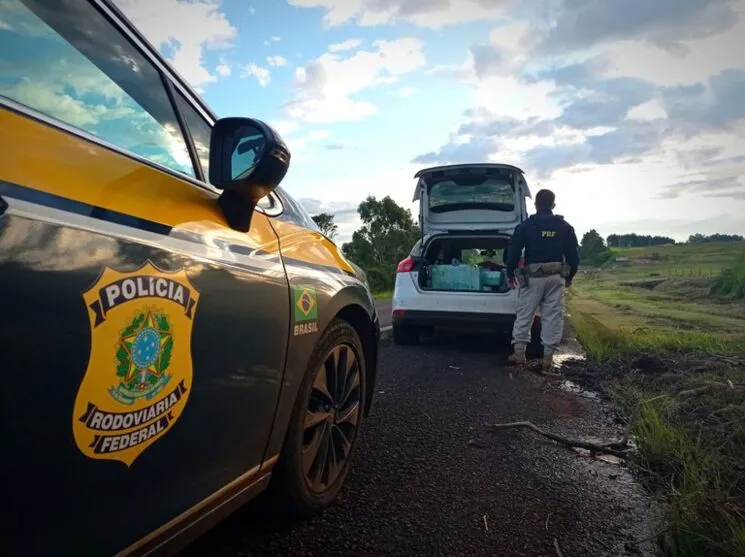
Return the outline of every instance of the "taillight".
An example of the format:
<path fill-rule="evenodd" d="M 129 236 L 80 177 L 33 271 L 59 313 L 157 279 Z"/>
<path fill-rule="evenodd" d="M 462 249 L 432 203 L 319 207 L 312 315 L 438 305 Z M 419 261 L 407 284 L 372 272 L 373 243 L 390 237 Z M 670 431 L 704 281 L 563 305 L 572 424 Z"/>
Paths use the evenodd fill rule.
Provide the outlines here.
<path fill-rule="evenodd" d="M 407 257 L 407 258 L 403 260 L 398 264 L 397 269 L 397 273 L 407 273 L 412 271 L 414 267 L 414 261 L 411 257 Z"/>

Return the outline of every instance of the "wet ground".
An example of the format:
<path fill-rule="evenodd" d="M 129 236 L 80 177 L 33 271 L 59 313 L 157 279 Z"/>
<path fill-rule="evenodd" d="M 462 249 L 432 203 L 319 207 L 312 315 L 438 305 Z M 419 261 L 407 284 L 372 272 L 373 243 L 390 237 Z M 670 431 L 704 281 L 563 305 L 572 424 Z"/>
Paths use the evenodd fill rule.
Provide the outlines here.
<path fill-rule="evenodd" d="M 593 556 L 651 555 L 649 538 L 653 535 L 655 507 L 625 469 L 612 459 L 595 459 L 524 430 L 509 430 L 494 434 L 484 432 L 483 423 L 530 420 L 545 430 L 571 438 L 612 440 L 621 436 L 623 427 L 614 423 L 612 413 L 576 386 L 516 370 L 506 365 L 506 346 L 484 337 L 442 337 L 417 347 L 396 347 L 387 339 L 383 341 L 378 383 L 372 413 L 366 423 L 354 466 L 338 504 L 313 520 L 290 524 L 268 515 L 261 501 L 252 503 L 200 539 L 184 553 L 191 556 L 277 555 L 338 556 L 379 555 L 426 556 Z"/>

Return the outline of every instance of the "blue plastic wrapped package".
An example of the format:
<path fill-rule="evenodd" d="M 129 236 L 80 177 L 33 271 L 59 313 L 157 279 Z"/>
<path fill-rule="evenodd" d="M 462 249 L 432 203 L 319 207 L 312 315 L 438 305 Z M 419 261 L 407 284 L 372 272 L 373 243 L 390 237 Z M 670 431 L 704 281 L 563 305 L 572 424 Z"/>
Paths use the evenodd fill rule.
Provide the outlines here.
<path fill-rule="evenodd" d="M 475 266 L 462 264 L 457 266 L 447 265 L 435 265 L 431 267 L 432 275 L 432 288 L 440 290 L 459 290 L 476 291 L 480 290 L 480 276 L 479 269 Z"/>
<path fill-rule="evenodd" d="M 492 271 L 485 269 L 480 269 L 480 280 L 481 286 L 493 286 L 498 287 L 502 285 L 504 280 L 504 275 L 502 271 Z"/>

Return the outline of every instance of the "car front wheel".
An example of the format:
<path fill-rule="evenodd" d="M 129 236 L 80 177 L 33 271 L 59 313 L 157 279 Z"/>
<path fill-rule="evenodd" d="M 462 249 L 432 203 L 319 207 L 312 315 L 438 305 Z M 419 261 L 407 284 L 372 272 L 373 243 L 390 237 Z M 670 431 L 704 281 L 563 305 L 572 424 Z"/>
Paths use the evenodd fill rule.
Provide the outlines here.
<path fill-rule="evenodd" d="M 358 439 L 366 393 L 366 373 L 363 347 L 356 331 L 344 320 L 333 321 L 324 333 L 310 358 L 291 419 L 283 451 L 275 471 L 278 488 L 287 509 L 294 515 L 309 516 L 329 505 L 337 496 L 345 480 Z"/>

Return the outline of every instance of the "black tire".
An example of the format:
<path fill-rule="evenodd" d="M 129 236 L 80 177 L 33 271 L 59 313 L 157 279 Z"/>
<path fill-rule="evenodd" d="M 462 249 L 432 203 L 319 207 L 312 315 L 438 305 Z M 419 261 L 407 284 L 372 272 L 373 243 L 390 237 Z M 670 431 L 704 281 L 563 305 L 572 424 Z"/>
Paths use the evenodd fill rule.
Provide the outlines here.
<path fill-rule="evenodd" d="M 419 329 L 412 327 L 397 325 L 393 325 L 392 329 L 394 344 L 402 346 L 419 345 L 420 337 L 420 333 Z"/>
<path fill-rule="evenodd" d="M 344 320 L 335 319 L 324 332 L 310 358 L 297 397 L 280 458 L 273 473 L 274 503 L 279 503 L 279 509 L 297 517 L 306 518 L 317 513 L 333 503 L 344 483 L 357 445 L 366 397 L 366 372 L 363 346 L 354 328 Z M 328 419 L 306 428 L 306 417 L 329 414 L 325 401 L 330 400 L 319 388 L 319 379 L 322 375 L 326 384 L 326 393 L 343 399 L 342 391 L 348 391 L 349 400 L 354 400 L 357 406 L 355 427 L 346 421 L 337 421 L 352 406 L 344 406 L 335 401 L 336 408 L 331 408 Z M 338 374 L 330 371 L 327 363 L 339 349 L 338 367 L 343 367 L 342 358 L 346 357 L 348 362 L 351 353 L 355 358 L 357 373 L 352 375 L 353 364 L 343 386 L 333 384 Z M 326 465 L 323 460 L 324 439 L 331 439 L 333 454 L 343 457 L 337 468 L 328 467 L 328 475 L 324 472 Z M 304 455 L 310 455 L 308 447 L 314 446 L 319 435 L 321 439 L 316 450 L 312 463 L 308 471 L 304 465 Z M 348 442 L 348 450 L 341 453 L 341 445 Z M 318 476 L 321 480 L 314 484 L 310 476 Z"/>

